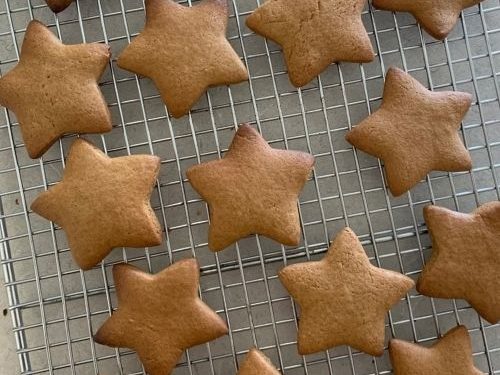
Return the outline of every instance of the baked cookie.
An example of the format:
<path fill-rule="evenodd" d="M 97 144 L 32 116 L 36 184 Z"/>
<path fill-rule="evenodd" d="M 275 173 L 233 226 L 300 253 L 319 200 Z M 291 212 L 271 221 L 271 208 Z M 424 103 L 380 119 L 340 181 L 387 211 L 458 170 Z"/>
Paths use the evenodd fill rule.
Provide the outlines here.
<path fill-rule="evenodd" d="M 12 110 L 18 118 L 25 146 L 30 157 L 35 158 L 39 157 L 59 138 L 66 133 L 102 133 L 112 129 L 111 116 L 104 98 L 98 86 L 98 82 L 105 69 L 110 57 L 109 47 L 104 44 L 91 44 L 63 45 L 48 28 L 36 20 L 29 22 L 24 39 L 19 62 L 16 67 L 0 78 L 0 104 Z"/>
<path fill-rule="evenodd" d="M 120 67 L 152 79 L 159 91 L 163 100 L 172 116 L 177 118 L 186 114 L 208 87 L 236 83 L 249 79 L 246 68 L 225 37 L 228 17 L 227 0 L 203 0 L 192 7 L 187 7 L 170 0 L 146 0 L 146 24 L 144 29 L 120 55 L 117 62 Z"/>
<path fill-rule="evenodd" d="M 94 336 L 94 340 L 101 344 L 113 347 L 126 347 L 136 351 L 148 374 L 153 375 L 166 375 L 170 374 L 186 349 L 215 339 L 226 334 L 228 330 L 226 323 L 198 297 L 199 279 L 199 268 L 196 259 L 185 259 L 177 262 L 154 275 L 146 273 L 133 266 L 126 264 L 118 264 L 113 267 L 113 274 L 118 300 L 118 309 L 107 319 Z"/>
<path fill-rule="evenodd" d="M 393 11 L 410 12 L 416 19 L 421 26 L 433 37 L 440 40 L 445 38 L 453 29 L 463 9 L 479 4 L 482 0 L 390 0 L 373 0 L 373 6 L 379 9 Z"/>
<path fill-rule="evenodd" d="M 421 294 L 432 297 L 445 298 L 457 298 L 464 299 L 474 307 L 482 317 L 492 324 L 500 322 L 500 202 L 496 201 L 482 205 L 471 214 L 460 213 L 436 206 L 428 206 L 424 208 L 424 217 L 431 236 L 433 249 L 431 258 L 425 267 L 417 283 L 417 289 Z"/>
<path fill-rule="evenodd" d="M 60 12 L 68 7 L 73 1 L 74 0 L 46 0 L 46 2 L 49 7 L 52 11 L 56 13 Z"/>
<path fill-rule="evenodd" d="M 338 234 L 323 260 L 294 264 L 283 268 L 279 273 L 279 278 L 287 290 L 300 306 L 300 316 L 298 334 L 298 352 L 303 355 L 317 352 L 341 345 L 349 345 L 360 351 L 376 356 L 382 355 L 384 350 L 385 328 L 385 317 L 388 311 L 394 305 L 414 286 L 414 282 L 409 278 L 399 273 L 379 268 L 372 265 L 353 230 L 346 228 Z"/>
<path fill-rule="evenodd" d="M 192 186 L 209 205 L 210 219 L 208 246 L 213 251 L 222 250 L 238 240 L 251 234 L 260 234 L 286 245 L 295 246 L 299 244 L 301 235 L 299 215 L 297 206 L 298 197 L 312 170 L 314 163 L 313 155 L 302 152 L 274 149 L 270 147 L 261 135 L 248 124 L 241 124 L 238 129 L 228 151 L 222 159 L 193 166 L 187 172 L 187 176 Z"/>
<path fill-rule="evenodd" d="M 430 348 L 396 339 L 391 340 L 389 344 L 389 351 L 394 375 L 482 375 L 483 373 L 474 367 L 471 343 L 467 329 L 463 326 L 459 326 L 452 329 Z"/>
<path fill-rule="evenodd" d="M 326 69 L 333 62 L 346 61 L 359 63 L 373 61 L 374 54 L 370 40 L 362 22 L 361 15 L 366 4 L 366 0 L 268 0 L 247 17 L 246 25 L 255 32 L 281 45 L 288 70 L 289 77 L 292 84 L 297 87 L 304 86 Z"/>
<path fill-rule="evenodd" d="M 72 145 L 68 155 L 63 180 L 39 195 L 31 205 L 31 209 L 43 217 L 56 223 L 65 231 L 73 257 L 78 265 L 85 270 L 94 266 L 107 256 L 114 247 L 136 247 L 155 246 L 161 244 L 162 234 L 160 225 L 149 203 L 149 199 L 160 168 L 160 158 L 149 155 L 139 155 L 110 158 L 88 142 L 78 138 Z"/>
<path fill-rule="evenodd" d="M 262 352 L 255 348 L 252 348 L 246 356 L 244 361 L 241 365 L 237 374 L 238 375 L 280 375 L 280 373 L 273 365 L 269 359 Z"/>
<path fill-rule="evenodd" d="M 360 150 L 383 160 L 388 184 L 393 195 L 398 196 L 411 189 L 432 170 L 449 171 L 466 171 L 472 168 L 471 158 L 457 131 L 471 104 L 472 97 L 469 93 L 455 92 L 431 92 L 408 74 L 396 68 L 390 68 L 387 73 L 381 107 L 349 132 L 346 136 L 346 140 Z"/>

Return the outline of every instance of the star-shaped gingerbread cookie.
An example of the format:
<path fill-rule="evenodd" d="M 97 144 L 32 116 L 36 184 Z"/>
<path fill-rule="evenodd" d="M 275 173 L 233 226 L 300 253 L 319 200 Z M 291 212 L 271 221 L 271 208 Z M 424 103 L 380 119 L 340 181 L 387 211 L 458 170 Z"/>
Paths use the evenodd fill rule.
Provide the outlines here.
<path fill-rule="evenodd" d="M 146 0 L 146 24 L 144 29 L 118 57 L 118 65 L 122 68 L 152 79 L 172 116 L 177 118 L 186 114 L 208 87 L 241 82 L 248 79 L 248 74 L 244 65 L 225 37 L 228 17 L 228 9 L 227 0 L 203 0 L 193 7 L 187 7 L 170 0 Z"/>
<path fill-rule="evenodd" d="M 260 234 L 286 245 L 295 246 L 300 242 L 301 232 L 297 205 L 298 197 L 310 174 L 314 164 L 314 159 L 312 155 L 302 152 L 274 149 L 270 147 L 261 135 L 248 124 L 241 124 L 238 129 L 228 151 L 221 160 L 212 161 L 193 166 L 187 172 L 187 177 L 194 188 L 209 205 L 211 224 L 210 222 L 208 245 L 212 251 L 222 250 L 238 240 L 251 234 Z"/>
<path fill-rule="evenodd" d="M 113 347 L 126 347 L 136 351 L 148 374 L 153 375 L 166 375 L 170 374 L 186 349 L 215 339 L 226 334 L 228 329 L 224 321 L 198 297 L 199 277 L 199 268 L 196 259 L 180 260 L 155 275 L 146 273 L 131 265 L 121 264 L 113 266 L 113 274 L 118 300 L 118 310 L 102 325 L 94 336 L 96 342 Z"/>
<path fill-rule="evenodd" d="M 347 345 L 371 355 L 381 356 L 384 350 L 385 328 L 385 315 L 415 284 L 411 279 L 399 273 L 375 267 L 370 262 L 362 246 L 354 232 L 347 227 L 338 234 L 323 260 L 294 264 L 286 267 L 279 272 L 279 277 L 284 286 L 300 306 L 300 316 L 298 334 L 298 350 L 300 354 L 310 354 L 341 345 Z"/>
<path fill-rule="evenodd" d="M 467 329 L 463 326 L 459 326 L 452 329 L 430 348 L 396 339 L 390 341 L 389 348 L 391 363 L 392 361 L 394 375 L 482 375 L 483 373 L 474 367 L 471 343 Z"/>
<path fill-rule="evenodd" d="M 255 348 L 252 348 L 249 352 L 245 358 L 238 371 L 237 375 L 280 375 L 280 373 L 273 365 L 269 359 L 262 352 Z"/>
<path fill-rule="evenodd" d="M 0 78 L 0 104 L 12 110 L 18 118 L 26 149 L 32 158 L 40 157 L 56 140 L 66 133 L 100 133 L 110 131 L 112 126 L 110 114 L 107 105 L 98 85 L 99 80 L 105 69 L 110 57 L 109 47 L 104 44 L 91 44 L 63 45 L 48 28 L 38 21 L 31 21 L 27 28 L 23 43 L 19 62 L 16 67 Z"/>
<path fill-rule="evenodd" d="M 46 0 L 46 2 L 49 7 L 52 11 L 56 13 L 60 12 L 68 7 L 73 1 L 74 0 Z"/>
<path fill-rule="evenodd" d="M 469 93 L 455 92 L 431 92 L 408 74 L 396 68 L 390 68 L 387 74 L 381 107 L 358 125 L 346 135 L 347 141 L 359 149 L 383 160 L 389 188 L 394 196 L 398 196 L 409 190 L 433 170 L 454 172 L 470 170 L 472 166 L 471 158 L 457 131 L 471 104 L 472 97 Z"/>
<path fill-rule="evenodd" d="M 326 69 L 333 62 L 345 61 L 352 62 L 368 62 L 373 60 L 374 54 L 370 40 L 362 21 L 361 16 L 363 9 L 366 4 L 365 0 L 268 0 L 247 17 L 246 23 L 248 27 L 257 33 L 281 45 L 288 70 L 289 77 L 292 84 L 297 87 L 304 86 Z"/>
<path fill-rule="evenodd" d="M 138 247 L 155 246 L 161 244 L 161 228 L 149 201 L 160 167 L 159 157 L 148 155 L 139 155 L 110 158 L 86 141 L 79 139 L 72 143 L 62 181 L 39 195 L 31 205 L 31 209 L 43 217 L 56 223 L 65 231 L 68 239 L 69 247 L 76 262 L 82 269 L 89 269 L 104 259 L 114 247 Z"/>
<path fill-rule="evenodd" d="M 428 206 L 424 208 L 424 217 L 431 236 L 433 249 L 431 258 L 425 267 L 417 283 L 417 289 L 421 294 L 432 297 L 445 298 L 457 298 L 464 299 L 470 303 L 484 319 L 493 324 L 497 323 L 500 319 L 500 202 L 496 201 L 482 205 L 471 214 L 460 213 L 436 206 Z"/>
<path fill-rule="evenodd" d="M 479 3 L 483 0 L 425 0 L 421 1 L 409 0 L 373 0 L 373 4 L 375 8 L 392 11 L 407 12 L 412 14 L 423 28 L 433 37 L 440 40 L 445 38 L 453 29 L 462 11 L 467 8 Z"/>

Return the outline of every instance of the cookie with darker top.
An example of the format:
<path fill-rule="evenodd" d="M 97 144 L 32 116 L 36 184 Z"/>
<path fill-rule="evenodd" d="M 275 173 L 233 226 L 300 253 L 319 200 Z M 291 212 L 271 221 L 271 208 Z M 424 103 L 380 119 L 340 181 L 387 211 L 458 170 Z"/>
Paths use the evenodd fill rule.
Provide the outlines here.
<path fill-rule="evenodd" d="M 251 234 L 260 234 L 286 245 L 294 246 L 300 244 L 301 232 L 298 208 L 298 197 L 310 174 L 314 164 L 314 156 L 303 152 L 274 149 L 270 147 L 262 136 L 248 124 L 243 124 L 239 127 L 227 152 L 222 159 L 193 166 L 187 172 L 188 180 L 194 188 L 209 205 L 211 223 L 210 221 L 208 244 L 209 248 L 214 251 L 222 250 L 238 240 Z"/>

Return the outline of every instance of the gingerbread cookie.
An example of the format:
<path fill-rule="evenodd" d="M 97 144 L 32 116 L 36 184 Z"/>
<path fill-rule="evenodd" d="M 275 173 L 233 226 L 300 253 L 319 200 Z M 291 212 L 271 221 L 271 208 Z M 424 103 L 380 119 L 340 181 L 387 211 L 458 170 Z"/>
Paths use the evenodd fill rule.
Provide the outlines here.
<path fill-rule="evenodd" d="M 483 0 L 421 0 L 417 1 L 413 0 L 373 0 L 373 4 L 375 8 L 392 11 L 410 12 L 416 19 L 421 26 L 433 37 L 440 40 L 445 38 L 453 29 L 463 9 L 473 6 L 481 2 Z"/>
<path fill-rule="evenodd" d="M 246 356 L 244 361 L 241 365 L 237 374 L 238 375 L 280 375 L 280 373 L 273 365 L 269 359 L 262 352 L 255 348 L 252 348 Z"/>
<path fill-rule="evenodd" d="M 49 7 L 52 11 L 56 13 L 60 12 L 68 7 L 73 1 L 74 0 L 46 0 L 46 2 Z"/>
<path fill-rule="evenodd" d="M 226 334 L 228 329 L 224 321 L 198 297 L 199 279 L 199 268 L 196 259 L 180 260 L 155 275 L 146 273 L 131 265 L 121 264 L 113 266 L 113 274 L 118 300 L 118 310 L 102 325 L 94 336 L 94 340 L 101 344 L 113 347 L 126 347 L 136 351 L 148 374 L 153 375 L 166 375 L 170 374 L 186 349 L 215 339 Z"/>
<path fill-rule="evenodd" d="M 300 242 L 301 232 L 297 203 L 298 197 L 312 170 L 314 163 L 313 155 L 302 152 L 272 149 L 260 134 L 247 124 L 241 124 L 238 129 L 228 151 L 221 160 L 212 161 L 191 167 L 187 172 L 187 177 L 194 188 L 209 205 L 211 224 L 210 222 L 208 245 L 211 250 L 218 251 L 223 249 L 240 239 L 251 234 L 260 234 L 286 245 L 295 246 Z"/>
<path fill-rule="evenodd" d="M 389 348 L 390 357 L 393 367 L 393 375 L 482 375 L 483 373 L 473 366 L 472 349 L 468 332 L 464 326 L 458 326 L 451 330 L 436 343 L 432 347 L 428 348 L 415 344 L 395 339 L 390 341 Z"/>
<path fill-rule="evenodd" d="M 408 74 L 396 68 L 390 68 L 387 74 L 381 107 L 358 125 L 346 135 L 346 140 L 360 150 L 383 160 L 388 184 L 393 195 L 398 196 L 411 189 L 432 170 L 449 171 L 466 171 L 472 168 L 471 158 L 457 131 L 471 104 L 472 97 L 469 93 L 455 92 L 431 92 Z"/>
<path fill-rule="evenodd" d="M 67 133 L 100 133 L 110 131 L 112 126 L 110 113 L 104 98 L 98 86 L 98 82 L 105 69 L 110 57 L 109 47 L 104 44 L 91 44 L 63 45 L 48 28 L 38 21 L 31 21 L 27 28 L 23 43 L 19 62 L 16 67 L 0 78 L 0 104 L 12 110 L 18 118 L 25 146 L 31 158 L 40 157 L 58 138 Z"/>
<path fill-rule="evenodd" d="M 32 210 L 47 219 L 55 222 L 65 230 L 71 251 L 76 262 L 83 269 L 89 269 L 98 263 L 115 247 L 136 247 L 155 246 L 161 244 L 161 227 L 149 203 L 149 199 L 159 171 L 160 161 L 158 157 L 149 155 L 140 155 L 120 157 L 111 159 L 88 142 L 78 138 L 73 144 L 70 149 L 62 181 L 39 195 L 31 206 Z"/>
<path fill-rule="evenodd" d="M 122 68 L 153 79 L 170 113 L 176 118 L 185 115 L 207 88 L 212 86 L 236 83 L 249 79 L 246 68 L 225 37 L 228 17 L 227 0 L 203 0 L 192 7 L 187 7 L 170 0 L 146 0 L 146 24 L 144 29 L 118 57 L 118 65 Z"/>
<path fill-rule="evenodd" d="M 323 260 L 294 264 L 286 267 L 279 272 L 279 278 L 288 291 L 300 306 L 300 315 L 298 335 L 298 350 L 301 355 L 310 354 L 341 345 L 348 345 L 371 355 L 379 356 L 383 354 L 385 333 L 385 317 L 388 311 L 394 305 L 414 286 L 414 282 L 409 278 L 399 273 L 375 267 L 370 262 L 362 246 L 354 232 L 347 227 L 338 234 Z"/>
<path fill-rule="evenodd" d="M 362 22 L 361 15 L 366 4 L 365 0 L 268 0 L 247 17 L 246 23 L 248 27 L 257 33 L 281 45 L 288 70 L 289 77 L 292 84 L 297 87 L 304 86 L 326 69 L 333 62 L 345 61 L 354 62 L 368 62 L 373 60 L 374 54 L 370 40 Z"/>
<path fill-rule="evenodd" d="M 457 298 L 464 299 L 470 303 L 484 319 L 493 324 L 500 322 L 500 202 L 496 201 L 482 205 L 471 214 L 460 213 L 436 206 L 428 206 L 424 208 L 424 217 L 432 239 L 433 250 L 431 258 L 425 267 L 417 283 L 417 290 L 426 296 L 442 298 Z"/>

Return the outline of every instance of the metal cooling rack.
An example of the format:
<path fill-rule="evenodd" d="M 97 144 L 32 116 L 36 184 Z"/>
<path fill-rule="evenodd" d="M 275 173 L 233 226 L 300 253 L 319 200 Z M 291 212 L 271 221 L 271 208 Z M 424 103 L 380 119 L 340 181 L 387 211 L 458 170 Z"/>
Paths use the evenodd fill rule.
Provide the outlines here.
<path fill-rule="evenodd" d="M 500 198 L 498 178 L 500 163 L 500 1 L 488 0 L 463 12 L 457 27 L 445 42 L 436 42 L 423 33 L 409 15 L 376 11 L 367 3 L 363 18 L 377 54 L 373 64 L 336 64 L 300 91 L 289 85 L 280 49 L 245 28 L 245 17 L 258 5 L 255 0 L 232 0 L 228 37 L 248 67 L 251 81 L 237 85 L 210 89 L 188 116 L 176 121 L 170 118 L 150 80 L 139 78 L 118 68 L 113 60 L 101 83 L 113 115 L 114 129 L 109 135 L 88 137 L 111 156 L 152 152 L 162 158 L 161 172 L 152 202 L 164 229 L 164 243 L 157 248 L 115 250 L 102 265 L 84 273 L 73 264 L 63 231 L 28 210 L 36 195 L 61 179 L 65 156 L 74 136 L 65 137 L 39 160 L 28 159 L 14 114 L 5 110 L 0 118 L 0 245 L 3 270 L 22 374 L 143 374 L 143 370 L 135 354 L 127 349 L 115 350 L 92 343 L 91 335 L 117 306 L 111 273 L 112 264 L 125 260 L 155 273 L 173 261 L 196 255 L 202 267 L 201 297 L 229 322 L 229 336 L 189 350 L 173 374 L 235 374 L 237 363 L 252 345 L 261 348 L 285 374 L 391 374 L 387 352 L 378 359 L 343 347 L 302 358 L 296 351 L 297 310 L 275 276 L 282 265 L 321 257 L 329 241 L 343 226 L 350 225 L 360 237 L 374 263 L 416 278 L 430 252 L 430 243 L 422 216 L 423 205 L 434 203 L 467 212 L 482 203 Z M 299 199 L 304 240 L 299 247 L 287 249 L 265 238 L 251 237 L 216 255 L 207 250 L 207 210 L 184 177 L 188 166 L 219 157 L 229 144 L 236 124 L 249 121 L 257 127 L 274 147 L 307 150 L 316 156 L 316 171 Z M 379 161 L 353 149 L 343 140 L 346 131 L 380 105 L 385 70 L 391 65 L 400 66 L 434 90 L 451 89 L 472 92 L 476 100 L 462 127 L 463 138 L 475 161 L 472 173 L 433 173 L 405 196 L 395 199 L 388 194 Z M 0 70 L 3 74 L 16 64 L 27 21 L 35 17 L 48 25 L 66 43 L 109 42 L 115 57 L 143 27 L 143 0 L 78 0 L 56 18 L 41 0 L 3 0 L 0 4 Z M 432 300 L 412 292 L 389 313 L 386 335 L 427 344 L 459 322 L 469 327 L 477 367 L 491 374 L 500 373 L 500 326 L 486 324 L 464 301 Z"/>

